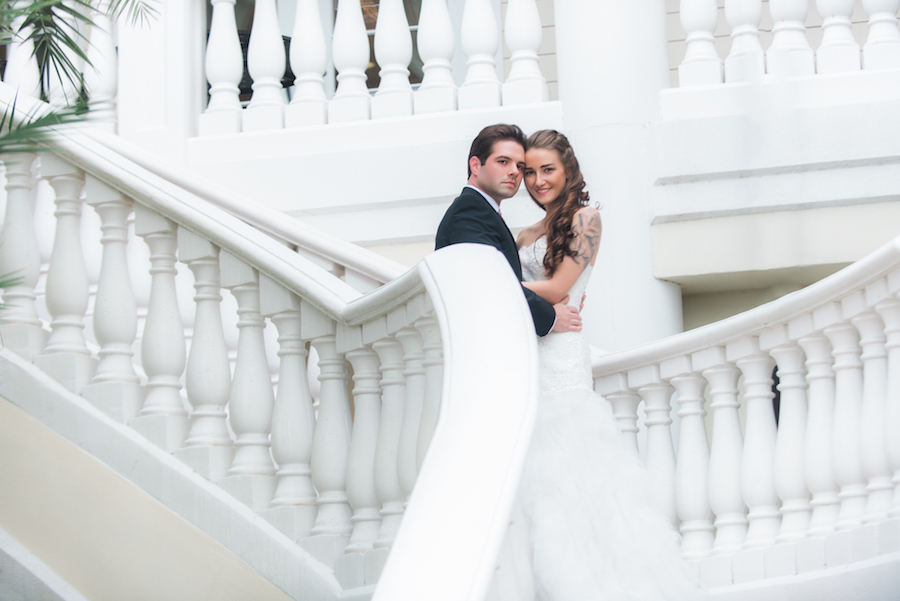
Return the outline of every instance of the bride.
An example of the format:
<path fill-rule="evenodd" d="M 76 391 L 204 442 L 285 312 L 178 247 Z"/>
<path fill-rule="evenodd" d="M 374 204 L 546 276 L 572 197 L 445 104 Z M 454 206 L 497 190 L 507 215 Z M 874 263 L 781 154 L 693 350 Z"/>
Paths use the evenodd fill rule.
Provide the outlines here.
<path fill-rule="evenodd" d="M 537 422 L 527 457 L 518 496 L 490 596 L 502 600 L 536 599 L 540 601 L 681 600 L 699 597 L 692 569 L 678 557 L 677 535 L 671 524 L 652 504 L 648 476 L 632 445 L 621 435 L 608 403 L 593 391 L 589 348 L 581 332 L 551 333 L 539 339 L 540 397 Z M 578 162 L 566 137 L 550 129 L 531 134 L 526 143 L 524 181 L 531 198 L 547 213 L 543 219 L 521 231 L 517 239 L 526 287 L 553 304 L 568 296 L 570 305 L 580 302 L 597 255 L 601 233 L 599 210 L 590 205 Z"/>

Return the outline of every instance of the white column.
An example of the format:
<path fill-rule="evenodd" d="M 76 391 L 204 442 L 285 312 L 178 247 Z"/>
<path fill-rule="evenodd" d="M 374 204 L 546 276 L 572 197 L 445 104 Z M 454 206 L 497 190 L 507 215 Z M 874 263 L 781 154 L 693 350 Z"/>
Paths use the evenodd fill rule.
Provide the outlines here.
<path fill-rule="evenodd" d="M 281 82 L 285 72 L 286 62 L 284 43 L 280 32 L 276 7 L 276 0 L 255 0 L 252 27 L 248 50 L 248 71 L 253 80 L 251 101 L 243 113 L 242 130 L 249 131 L 280 129 L 284 127 L 284 115 L 285 95 Z"/>
<path fill-rule="evenodd" d="M 174 452 L 176 456 L 213 482 L 223 479 L 234 457 L 234 449 L 228 429 L 226 408 L 231 390 L 231 369 L 222 325 L 220 281 L 219 249 L 209 241 L 181 227 L 178 232 L 178 250 L 180 259 L 187 264 L 194 276 L 195 302 L 194 322 L 190 353 L 188 357 L 185 376 L 185 387 L 191 407 L 191 427 L 183 448 Z"/>
<path fill-rule="evenodd" d="M 863 362 L 863 396 L 860 414 L 860 455 L 863 473 L 867 480 L 866 492 L 868 496 L 865 514 L 863 518 L 863 523 L 874 523 L 885 519 L 892 500 L 893 486 L 891 479 L 893 474 L 888 463 L 884 423 L 886 415 L 887 353 L 885 347 L 884 323 L 876 312 L 869 310 L 856 316 L 851 320 L 861 335 L 860 343 L 863 351 L 861 358 Z"/>
<path fill-rule="evenodd" d="M 376 60 L 381 68 L 379 72 L 380 80 L 379 88 L 372 100 L 372 118 L 378 118 L 411 115 L 413 111 L 413 93 L 409 78 L 408 67 L 412 58 L 412 40 L 404 7 L 403 0 L 381 0 L 378 9 L 378 15 L 375 32 L 374 49 Z"/>
<path fill-rule="evenodd" d="M 805 352 L 808 387 L 808 418 L 804 450 L 805 480 L 812 495 L 811 506 L 812 512 L 808 536 L 823 536 L 834 531 L 839 509 L 838 486 L 835 480 L 833 461 L 833 444 L 835 385 L 835 375 L 832 367 L 833 359 L 828 339 L 820 333 L 816 332 L 800 338 L 798 342 Z"/>
<path fill-rule="evenodd" d="M 866 503 L 865 479 L 862 471 L 860 451 L 860 416 L 862 400 L 862 366 L 860 358 L 859 335 L 855 328 L 848 323 L 838 323 L 825 328 L 824 333 L 830 340 L 833 350 L 835 378 L 835 401 L 833 445 L 832 449 L 836 480 L 840 488 L 839 498 L 841 502 L 837 525 L 837 529 L 848 529 L 860 525 Z"/>
<path fill-rule="evenodd" d="M 659 377 L 658 369 L 654 369 L 645 383 L 638 387 L 638 392 L 643 400 L 646 417 L 645 422 L 647 429 L 645 463 L 650 475 L 654 500 L 661 513 L 666 516 L 673 525 L 677 524 L 678 519 L 675 506 L 675 483 L 676 461 L 671 434 L 670 399 L 672 390 L 670 385 Z M 629 376 L 629 383 L 636 386 L 639 382 Z"/>
<path fill-rule="evenodd" d="M 128 234 L 128 218 L 133 209 L 132 201 L 94 177 L 88 175 L 86 183 L 87 202 L 96 209 L 101 219 L 102 240 L 102 263 L 94 305 L 93 322 L 95 337 L 100 346 L 99 356 L 100 360 L 92 383 L 83 389 L 82 395 L 110 413 L 123 422 L 136 416 L 142 405 L 143 393 L 132 363 L 133 357 L 132 346 L 135 340 L 137 327 L 137 305 L 132 288 L 127 256 Z"/>
<path fill-rule="evenodd" d="M 43 74 L 44 79 L 45 93 L 50 104 L 56 109 L 75 105 L 79 99 L 83 82 L 84 59 L 72 49 L 65 45 L 61 45 L 62 57 L 52 57 L 47 64 L 47 72 Z M 58 13 L 57 16 L 63 27 L 67 29 L 71 39 L 79 47 L 81 51 L 86 53 L 87 49 L 85 38 L 88 25 L 84 22 L 68 13 Z M 60 66 L 67 61 L 71 67 L 65 70 Z M 77 7 L 69 4 L 69 9 L 80 10 L 84 7 Z"/>
<path fill-rule="evenodd" d="M 500 32 L 492 4 L 490 0 L 466 0 L 463 12 L 461 38 L 462 49 L 467 57 L 467 70 L 466 77 L 458 92 L 458 104 L 461 109 L 501 106 L 502 86 L 496 71 L 495 57 L 500 46 Z"/>
<path fill-rule="evenodd" d="M 37 243 L 34 220 L 35 198 L 33 166 L 35 162 L 35 153 L 19 153 L 0 157 L 4 164 L 7 193 L 5 215 L 0 243 L 0 273 L 6 274 L 15 273 L 19 280 L 15 285 L 3 289 L 3 304 L 0 308 L 0 332 L 5 347 L 15 351 L 29 362 L 43 349 L 47 339 L 35 306 L 35 289 L 40 275 L 41 259 Z"/>
<path fill-rule="evenodd" d="M 266 517 L 293 540 L 299 540 L 309 535 L 316 517 L 316 493 L 311 478 L 310 459 L 315 422 L 312 399 L 308 389 L 306 364 L 307 354 L 305 343 L 301 336 L 300 300 L 279 284 L 267 277 L 260 276 L 260 309 L 262 314 L 270 317 L 278 330 L 279 356 L 280 360 L 277 392 L 272 417 L 271 440 L 273 458 L 278 465 L 276 490 Z"/>
<path fill-rule="evenodd" d="M 333 63 L 338 72 L 337 78 L 338 84 L 334 97 L 328 102 L 328 120 L 331 123 L 364 120 L 370 119 L 370 104 L 371 100 L 367 87 L 366 71 L 370 55 L 368 38 L 359 0 L 339 0 L 335 22 L 332 46 Z"/>
<path fill-rule="evenodd" d="M 34 54 L 34 41 L 27 39 L 34 29 L 29 27 L 20 33 L 17 37 L 13 38 L 7 46 L 7 62 L 3 76 L 3 82 L 18 88 L 18 92 L 23 95 L 39 98 L 41 90 L 39 70 Z M 20 16 L 12 22 L 12 31 L 18 31 L 25 18 Z M 19 0 L 13 4 L 17 7 L 29 4 L 28 0 Z"/>
<path fill-rule="evenodd" d="M 116 133 L 116 111 L 117 77 L 118 66 L 116 49 L 112 34 L 113 24 L 108 14 L 110 0 L 101 0 L 90 14 L 92 25 L 90 26 L 89 41 L 86 51 L 88 62 L 84 75 L 84 84 L 90 100 L 89 120 L 98 124 L 106 131 Z"/>
<path fill-rule="evenodd" d="M 454 32 L 447 5 L 447 0 L 422 0 L 417 39 L 418 52 L 423 62 L 423 81 L 414 94 L 414 108 L 415 114 L 457 110 L 457 88 L 453 78 L 451 61 L 454 53 Z"/>
<path fill-rule="evenodd" d="M 274 495 L 275 483 L 275 469 L 270 454 L 269 436 L 272 420 L 274 398 L 263 336 L 265 322 L 259 311 L 259 276 L 257 271 L 230 253 L 222 252 L 220 256 L 222 286 L 230 290 L 237 302 L 239 338 L 229 401 L 229 423 L 236 436 L 234 458 L 226 476 L 219 485 L 256 511 L 261 512 L 268 507 Z"/>
<path fill-rule="evenodd" d="M 290 48 L 290 63 L 295 79 L 292 102 L 285 108 L 285 127 L 325 124 L 327 117 L 327 101 L 325 92 L 323 75 L 327 67 L 327 54 L 325 37 L 319 11 L 319 0 L 298 0 L 296 10 Z"/>
<path fill-rule="evenodd" d="M 88 304 L 88 281 L 81 241 L 81 210 L 84 173 L 53 155 L 45 153 L 41 155 L 42 174 L 54 189 L 56 209 L 56 229 L 46 282 L 46 297 L 47 309 L 52 317 L 50 337 L 44 350 L 35 357 L 35 364 L 72 391 L 78 393 L 91 381 L 96 365 L 85 344 L 84 331 L 84 318 Z"/>
<path fill-rule="evenodd" d="M 641 400 L 641 396 L 627 387 L 627 383 L 623 381 L 618 390 L 612 392 L 600 391 L 611 405 L 614 416 L 618 423 L 619 429 L 624 437 L 630 441 L 636 452 L 638 449 L 637 434 L 639 430 L 637 424 L 637 408 Z"/>
<path fill-rule="evenodd" d="M 404 353 L 403 358 L 406 365 L 404 372 L 406 395 L 398 451 L 398 480 L 406 500 L 411 495 L 418 473 L 417 456 L 418 436 L 420 429 L 425 390 L 424 341 L 414 327 L 406 327 L 397 332 L 396 337 L 402 345 Z"/>
<path fill-rule="evenodd" d="M 417 438 L 417 469 L 420 469 L 423 462 L 438 422 L 442 390 L 443 364 L 442 345 L 439 324 L 432 314 L 417 321 L 416 326 L 423 338 L 424 343 L 425 391 L 419 432 Z"/>
<path fill-rule="evenodd" d="M 863 65 L 865 69 L 888 69 L 900 67 L 900 33 L 898 27 L 897 13 L 900 8 L 900 0 L 862 0 L 863 6 L 869 16 L 869 36 L 863 48 Z"/>
<path fill-rule="evenodd" d="M 210 0 L 212 8 L 212 16 L 205 60 L 206 77 L 210 85 L 210 99 L 206 110 L 199 118 L 199 135 L 205 135 L 240 132 L 241 128 L 241 105 L 239 97 L 239 85 L 243 75 L 243 57 L 234 14 L 235 0 Z"/>
<path fill-rule="evenodd" d="M 715 0 L 681 0 L 679 13 L 682 26 L 687 34 L 685 56 L 678 68 L 680 87 L 721 83 L 723 78 L 723 65 L 715 46 L 714 32 L 716 27 L 718 11 Z"/>
<path fill-rule="evenodd" d="M 375 458 L 375 484 L 378 497 L 382 505 L 381 513 L 382 521 L 378 537 L 374 543 L 375 548 L 388 549 L 393 542 L 403 514 L 405 497 L 400 485 L 398 469 L 398 452 L 406 397 L 404 372 L 403 349 L 399 342 L 389 337 L 375 342 L 372 346 L 379 356 L 381 363 L 380 368 L 382 376 L 381 385 L 383 391 L 381 419 Z"/>
<path fill-rule="evenodd" d="M 559 93 L 566 133 L 573 145 L 593 197 L 603 199 L 604 220 L 617 225 L 604 235 L 597 264 L 587 292 L 589 300 L 583 312 L 585 334 L 592 344 L 608 350 L 623 349 L 682 331 L 681 293 L 679 286 L 653 278 L 651 229 L 647 217 L 651 191 L 649 165 L 653 164 L 646 136 L 646 124 L 658 118 L 660 91 L 669 86 L 670 76 L 667 51 L 666 1 L 644 0 L 640 2 L 612 0 L 554 0 Z"/>
<path fill-rule="evenodd" d="M 896 432 L 900 432 L 900 301 L 896 298 L 890 298 L 877 304 L 876 309 L 884 321 L 887 341 L 885 346 L 888 354 L 888 376 L 886 396 L 885 420 L 884 427 L 885 431 L 886 451 L 893 473 L 892 482 L 894 489 L 891 507 L 888 514 L 892 518 L 900 517 L 900 437 L 896 436 Z"/>
<path fill-rule="evenodd" d="M 808 42 L 805 24 L 808 8 L 808 0 L 770 0 L 769 8 L 773 24 L 773 41 L 766 53 L 767 65 L 767 73 L 782 76 L 792 76 L 811 75 L 815 73 L 814 54 Z"/>
<path fill-rule="evenodd" d="M 816 0 L 816 7 L 823 21 L 822 29 L 823 35 L 821 43 L 816 52 L 816 72 L 821 74 L 851 71 L 857 71 L 861 68 L 860 55 L 860 48 L 853 35 L 851 18 L 854 4 L 854 0 Z"/>
<path fill-rule="evenodd" d="M 745 391 L 745 417 L 746 431 L 741 462 L 741 487 L 743 498 L 748 508 L 748 530 L 743 546 L 747 548 L 761 548 L 773 545 L 781 520 L 778 497 L 775 488 L 776 423 L 772 405 L 772 371 L 774 363 L 768 354 L 760 351 L 759 342 L 754 338 L 742 340 L 728 347 L 737 357 L 736 364 L 743 374 Z"/>
<path fill-rule="evenodd" d="M 727 22 L 732 28 L 731 38 L 733 43 L 724 63 L 725 82 L 757 81 L 765 74 L 765 56 L 760 41 L 758 28 L 762 17 L 762 0 L 725 0 L 725 14 Z"/>
<path fill-rule="evenodd" d="M 542 27 L 535 0 L 508 0 L 504 31 L 506 44 L 510 51 L 510 72 L 502 88 L 502 97 L 503 105 L 523 104 L 549 101 L 549 89 L 540 69 L 538 53 L 542 40 Z"/>

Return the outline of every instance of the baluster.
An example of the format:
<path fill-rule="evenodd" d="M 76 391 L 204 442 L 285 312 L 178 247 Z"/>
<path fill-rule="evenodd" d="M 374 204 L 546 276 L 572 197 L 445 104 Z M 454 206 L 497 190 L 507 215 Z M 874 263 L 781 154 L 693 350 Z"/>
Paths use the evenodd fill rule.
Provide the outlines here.
<path fill-rule="evenodd" d="M 454 51 L 454 32 L 447 5 L 447 0 L 422 0 L 417 40 L 419 54 L 423 62 L 423 81 L 414 94 L 414 108 L 416 114 L 457 110 L 457 87 L 453 78 L 451 63 Z"/>
<path fill-rule="evenodd" d="M 643 401 L 646 417 L 645 422 L 647 430 L 646 449 L 646 465 L 650 475 L 654 498 L 658 508 L 673 524 L 678 523 L 674 498 L 676 462 L 670 428 L 672 421 L 670 414 L 671 408 L 670 404 L 671 388 L 669 384 L 660 378 L 658 366 L 653 366 L 649 373 L 638 374 L 630 372 L 628 376 L 629 385 L 637 389 Z"/>
<path fill-rule="evenodd" d="M 861 335 L 863 370 L 863 395 L 860 416 L 860 455 L 863 473 L 868 481 L 866 488 L 868 498 L 863 523 L 873 523 L 886 519 L 891 502 L 893 487 L 891 480 L 892 472 L 887 460 L 884 423 L 886 407 L 885 402 L 887 375 L 887 354 L 885 348 L 884 324 L 878 314 L 870 309 L 852 318 L 852 322 Z"/>
<path fill-rule="evenodd" d="M 639 448 L 637 438 L 638 429 L 637 422 L 637 408 L 641 400 L 641 396 L 628 388 L 626 382 L 621 382 L 621 386 L 616 390 L 610 392 L 608 388 L 603 388 L 599 390 L 611 405 L 614 417 L 623 436 L 629 440 L 636 452 Z"/>
<path fill-rule="evenodd" d="M 206 51 L 205 62 L 206 78 L 210 85 L 210 98 L 207 108 L 199 118 L 199 132 L 200 136 L 224 133 L 233 133 L 241 131 L 242 118 L 239 85 L 243 75 L 243 55 L 238 34 L 234 11 L 235 0 L 210 0 L 212 8 L 212 15 Z"/>
<path fill-rule="evenodd" d="M 812 495 L 811 506 L 812 512 L 808 536 L 824 536 L 834 531 L 839 509 L 838 488 L 835 478 L 833 462 L 833 431 L 834 427 L 835 375 L 832 368 L 833 360 L 830 344 L 827 338 L 820 333 L 813 333 L 800 338 L 798 342 L 805 353 L 808 385 L 808 404 L 807 429 L 804 450 L 805 480 Z"/>
<path fill-rule="evenodd" d="M 0 332 L 4 346 L 13 350 L 29 362 L 43 349 L 47 339 L 47 333 L 42 328 L 35 305 L 35 290 L 40 274 L 41 259 L 36 239 L 34 217 L 35 208 L 33 167 L 36 155 L 32 153 L 0 156 L 5 168 L 7 199 L 0 248 L 0 273 L 11 274 L 19 278 L 18 284 L 3 289 L 3 303 L 0 309 Z"/>
<path fill-rule="evenodd" d="M 847 323 L 836 323 L 825 328 L 824 333 L 828 337 L 833 349 L 835 380 L 835 403 L 833 445 L 832 449 L 836 480 L 840 488 L 839 498 L 841 502 L 836 528 L 840 530 L 859 526 L 866 505 L 865 480 L 862 472 L 860 452 L 860 409 L 862 398 L 862 374 L 859 343 L 859 335 L 854 327 Z"/>
<path fill-rule="evenodd" d="M 90 27 L 89 43 L 86 52 L 88 60 L 84 74 L 86 91 L 90 100 L 90 110 L 88 117 L 91 121 L 102 125 L 103 129 L 111 133 L 116 133 L 117 56 L 115 44 L 112 37 L 112 22 L 109 16 L 109 0 L 101 0 L 90 13 L 92 23 Z"/>
<path fill-rule="evenodd" d="M 402 0 L 380 0 L 375 32 L 374 48 L 376 60 L 381 67 L 379 74 L 380 82 L 378 90 L 372 100 L 371 109 L 373 118 L 411 115 L 413 111 L 413 94 L 409 79 L 408 66 L 412 58 L 412 41 Z"/>
<path fill-rule="evenodd" d="M 687 35 L 685 57 L 678 69 L 680 87 L 721 83 L 723 79 L 723 64 L 716 50 L 714 36 L 718 15 L 716 0 L 680 0 L 680 21 Z"/>
<path fill-rule="evenodd" d="M 75 105 L 80 97 L 84 81 L 83 69 L 85 60 L 80 57 L 68 46 L 63 45 L 62 52 L 64 57 L 55 61 L 51 60 L 46 71 L 43 75 L 44 90 L 50 104 L 56 109 Z M 58 17 L 64 29 L 68 30 L 72 40 L 82 51 L 86 51 L 84 35 L 87 24 L 67 13 L 58 13 Z M 67 2 L 70 9 L 81 11 L 85 10 L 85 5 L 77 6 Z M 60 65 L 65 60 L 72 66 L 67 74 Z"/>
<path fill-rule="evenodd" d="M 771 353 L 778 365 L 780 400 L 780 414 L 775 451 L 775 484 L 778 495 L 782 501 L 782 522 L 778 537 L 778 542 L 790 542 L 804 538 L 809 527 L 811 516 L 811 509 L 804 474 L 804 452 L 807 419 L 806 376 L 803 350 L 794 343 L 786 343 L 772 349 Z"/>
<path fill-rule="evenodd" d="M 900 429 L 900 301 L 896 297 L 881 301 L 876 305 L 876 309 L 884 321 L 887 341 L 885 346 L 888 354 L 888 374 L 885 416 L 885 432 L 886 450 L 893 473 L 892 483 L 894 487 L 892 503 L 888 515 L 892 518 L 900 517 L 900 438 L 896 434 Z"/>
<path fill-rule="evenodd" d="M 230 290 L 238 305 L 238 345 L 229 400 L 229 422 L 236 436 L 234 458 L 225 478 L 218 483 L 231 494 L 258 512 L 265 511 L 274 496 L 275 482 L 275 469 L 269 451 L 269 434 L 272 421 L 274 398 L 263 336 L 265 322 L 259 311 L 259 277 L 257 271 L 229 253 L 221 252 L 220 257 L 222 287 Z"/>
<path fill-rule="evenodd" d="M 728 363 L 721 348 L 713 348 L 693 354 L 694 367 L 702 373 L 709 383 L 712 401 L 710 406 L 713 412 L 713 428 L 709 467 L 709 490 L 710 506 L 715 515 L 716 536 L 712 554 L 726 554 L 740 550 L 746 536 L 747 522 L 741 488 L 742 437 L 738 413 L 739 405 L 736 386 L 739 370 L 733 365 Z"/>
<path fill-rule="evenodd" d="M 181 227 L 178 232 L 178 251 L 181 260 L 186 263 L 194 276 L 195 301 L 194 327 L 185 375 L 185 384 L 188 400 L 192 406 L 190 430 L 183 447 L 175 452 L 175 456 L 215 483 L 225 477 L 234 457 L 234 448 L 227 427 L 226 407 L 231 391 L 231 369 L 222 325 L 220 283 L 219 249 L 209 241 Z"/>
<path fill-rule="evenodd" d="M 332 48 L 333 62 L 338 72 L 337 79 L 338 85 L 334 96 L 328 103 L 328 122 L 333 123 L 370 119 L 370 105 L 371 99 L 367 87 L 366 71 L 369 60 L 369 42 L 359 0 L 339 0 L 334 28 Z"/>
<path fill-rule="evenodd" d="M 318 0 L 298 0 L 296 10 L 290 48 L 290 65 L 295 75 L 294 94 L 290 104 L 285 109 L 285 127 L 324 124 L 327 119 L 327 101 L 325 92 L 323 75 L 327 67 L 327 54 L 325 37 L 320 16 Z"/>
<path fill-rule="evenodd" d="M 861 70 L 860 48 L 853 35 L 851 17 L 853 10 L 854 0 L 816 0 L 816 7 L 823 20 L 822 28 L 823 32 L 822 42 L 816 52 L 816 71 L 821 74 Z"/>
<path fill-rule="evenodd" d="M 726 0 L 724 8 L 726 20 L 732 28 L 732 47 L 724 62 L 725 82 L 758 81 L 765 72 L 765 58 L 759 36 L 759 26 L 762 15 L 762 0 Z"/>
<path fill-rule="evenodd" d="M 505 25 L 505 40 L 511 54 L 509 75 L 502 88 L 502 100 L 504 106 L 509 105 L 549 101 L 549 89 L 540 69 L 538 54 L 542 40 L 542 28 L 535 0 L 510 0 L 507 5 Z"/>
<path fill-rule="evenodd" d="M 34 45 L 32 40 L 28 39 L 34 28 L 30 27 L 13 36 L 7 47 L 7 62 L 3 77 L 5 83 L 18 88 L 18 93 L 29 97 L 39 98 L 41 92 L 39 68 L 34 55 Z M 25 17 L 20 15 L 11 23 L 11 32 L 18 32 Z M 31 3 L 27 0 L 19 0 L 13 4 L 17 9 Z"/>
<path fill-rule="evenodd" d="M 84 182 L 84 173 L 53 155 L 41 154 L 42 173 L 49 182 L 55 193 L 55 205 L 56 229 L 46 281 L 46 302 L 48 311 L 52 317 L 50 337 L 44 350 L 35 357 L 35 364 L 73 392 L 79 393 L 93 376 L 96 365 L 86 346 L 84 336 L 84 318 L 88 304 L 88 279 L 82 250 L 80 228 L 82 193 Z"/>
<path fill-rule="evenodd" d="M 898 20 L 896 16 L 900 5 L 900 0 L 863 0 L 862 4 L 869 17 L 869 36 L 863 48 L 863 65 L 865 69 L 890 69 L 900 67 L 900 31 L 898 31 Z"/>
<path fill-rule="evenodd" d="M 814 54 L 809 44 L 804 23 L 806 19 L 808 8 L 808 0 L 770 0 L 769 8 L 773 24 L 773 41 L 766 53 L 767 73 L 782 76 L 792 76 L 811 75 L 815 73 Z"/>
<path fill-rule="evenodd" d="M 127 258 L 128 230 L 128 218 L 134 208 L 132 202 L 118 191 L 89 175 L 86 179 L 86 194 L 88 204 L 94 207 L 101 218 L 102 244 L 102 261 L 97 291 L 95 296 L 93 325 L 96 339 L 100 345 L 99 362 L 92 383 L 83 388 L 82 395 L 116 419 L 125 422 L 138 414 L 145 399 L 132 363 L 133 356 L 132 347 L 135 340 L 137 327 L 137 306 L 132 288 Z"/>
<path fill-rule="evenodd" d="M 400 486 L 398 468 L 398 452 L 406 397 L 404 372 L 403 349 L 399 342 L 390 338 L 384 338 L 373 343 L 372 347 L 378 353 L 381 363 L 382 408 L 375 460 L 375 479 L 376 491 L 382 506 L 381 512 L 382 522 L 378 537 L 374 543 L 374 549 L 388 549 L 394 540 L 403 514 L 405 497 Z"/>
<path fill-rule="evenodd" d="M 352 528 L 351 519 L 352 511 L 348 503 L 346 489 L 349 444 L 351 435 L 351 417 L 346 385 L 347 377 L 346 360 L 337 352 L 334 321 L 304 301 L 301 305 L 301 326 L 304 337 L 310 340 L 318 356 L 320 390 L 316 427 L 314 433 L 311 460 L 313 483 L 318 492 L 316 521 L 311 532 L 312 537 L 301 541 L 301 545 L 329 566 L 334 564 L 334 560 L 345 550 Z"/>
<path fill-rule="evenodd" d="M 273 457 L 278 465 L 276 490 L 270 508 L 266 513 L 266 518 L 296 541 L 309 535 L 316 516 L 316 493 L 311 480 L 310 458 L 315 422 L 312 400 L 308 390 L 306 364 L 307 352 L 301 335 L 300 302 L 298 298 L 268 277 L 260 276 L 260 312 L 269 317 L 278 329 L 279 356 L 280 360 L 277 392 L 272 417 L 271 445 Z"/>
<path fill-rule="evenodd" d="M 458 107 L 462 109 L 501 106 L 502 87 L 496 71 L 495 57 L 500 46 L 499 29 L 491 0 L 466 0 L 462 20 L 461 43 L 467 59 L 467 71 L 465 79 L 458 91 Z"/>
<path fill-rule="evenodd" d="M 761 351 L 759 342 L 754 336 L 729 345 L 729 357 L 736 360 L 736 364 L 743 375 L 745 388 L 746 430 L 741 462 L 741 487 L 743 498 L 748 508 L 748 527 L 744 548 L 763 548 L 774 544 L 780 523 L 779 501 L 775 488 L 776 423 L 772 405 L 772 372 L 774 363 L 768 354 Z"/>
<path fill-rule="evenodd" d="M 425 391 L 419 432 L 417 438 L 417 469 L 421 469 L 422 464 L 426 455 L 439 418 L 443 375 L 443 350 L 439 325 L 433 314 L 416 321 L 416 326 L 423 338 L 424 343 Z"/>
<path fill-rule="evenodd" d="M 708 556 L 713 544 L 715 530 L 711 520 L 708 480 L 709 466 L 709 449 L 705 423 L 704 399 L 703 395 L 704 381 L 700 376 L 692 372 L 689 359 L 685 357 L 664 362 L 660 367 L 661 377 L 671 376 L 669 381 L 676 390 L 680 425 L 678 456 L 675 478 L 675 501 L 677 513 L 681 521 L 680 530 L 682 536 L 681 555 L 686 559 L 701 559 Z"/>
<path fill-rule="evenodd" d="M 253 80 L 251 101 L 243 112 L 242 131 L 253 131 L 283 128 L 285 98 L 281 80 L 286 70 L 286 60 L 284 44 L 280 31 L 276 7 L 276 0 L 255 0 L 254 7 L 252 29 L 249 44 L 247 61 L 249 74 Z"/>
<path fill-rule="evenodd" d="M 406 396 L 398 452 L 398 480 L 406 500 L 411 494 L 418 474 L 417 461 L 417 447 L 425 390 L 425 376 L 423 340 L 420 334 L 411 326 L 398 331 L 396 336 L 403 348 L 406 367 L 403 373 L 406 381 Z"/>

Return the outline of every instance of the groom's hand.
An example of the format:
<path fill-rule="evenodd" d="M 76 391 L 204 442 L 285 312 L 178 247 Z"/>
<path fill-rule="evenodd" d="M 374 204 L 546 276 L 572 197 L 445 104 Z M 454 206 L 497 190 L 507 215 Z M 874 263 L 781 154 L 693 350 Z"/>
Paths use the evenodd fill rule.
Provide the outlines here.
<path fill-rule="evenodd" d="M 569 298 L 567 295 L 560 303 L 553 305 L 556 315 L 556 321 L 553 328 L 554 332 L 568 332 L 581 331 L 582 327 L 581 317 L 577 308 L 567 305 Z"/>

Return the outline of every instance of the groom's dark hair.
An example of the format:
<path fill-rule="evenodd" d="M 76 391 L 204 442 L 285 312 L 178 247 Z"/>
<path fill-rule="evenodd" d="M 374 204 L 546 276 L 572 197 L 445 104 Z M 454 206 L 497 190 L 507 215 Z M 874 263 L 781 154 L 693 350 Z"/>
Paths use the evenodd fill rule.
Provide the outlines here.
<path fill-rule="evenodd" d="M 487 159 L 493 151 L 494 144 L 499 141 L 504 140 L 510 140 L 518 143 L 524 148 L 526 140 L 524 133 L 517 125 L 509 124 L 496 124 L 485 127 L 476 137 L 471 145 L 467 162 L 474 156 L 478 158 L 481 164 L 484 165 Z M 468 166 L 468 176 L 471 177 L 471 168 Z"/>

